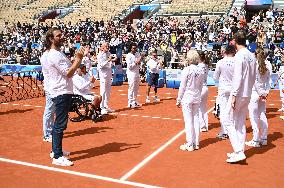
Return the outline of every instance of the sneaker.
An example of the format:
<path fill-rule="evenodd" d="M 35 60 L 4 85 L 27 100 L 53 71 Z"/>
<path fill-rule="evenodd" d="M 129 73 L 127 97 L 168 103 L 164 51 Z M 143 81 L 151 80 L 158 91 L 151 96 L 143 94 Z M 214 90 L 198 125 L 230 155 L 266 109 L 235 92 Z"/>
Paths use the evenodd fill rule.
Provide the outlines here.
<path fill-rule="evenodd" d="M 252 147 L 260 147 L 260 146 L 259 142 L 252 140 L 244 143 L 247 144 L 245 145 Z"/>
<path fill-rule="evenodd" d="M 108 108 L 106 109 L 108 113 L 112 113 L 116 111 L 110 108 Z"/>
<path fill-rule="evenodd" d="M 223 134 L 219 133 L 216 135 L 216 139 L 217 138 L 224 140 L 229 138 L 227 134 Z"/>
<path fill-rule="evenodd" d="M 193 145 L 189 145 L 188 143 L 184 143 L 184 144 L 180 146 L 180 149 L 184 151 L 187 151 L 185 150 L 190 151 L 194 151 L 194 149 Z"/>
<path fill-rule="evenodd" d="M 246 158 L 245 154 L 243 152 L 239 152 L 241 153 L 235 154 L 231 157 L 226 160 L 227 163 L 234 163 L 245 160 Z"/>
<path fill-rule="evenodd" d="M 280 119 L 284 120 L 284 116 L 280 116 Z"/>
<path fill-rule="evenodd" d="M 52 142 L 52 136 L 51 135 L 49 136 L 44 136 L 43 139 L 44 142 Z"/>
<path fill-rule="evenodd" d="M 102 109 L 101 112 L 102 115 L 108 114 L 108 113 L 107 109 Z"/>
<path fill-rule="evenodd" d="M 70 154 L 70 152 L 66 151 L 63 150 L 62 153 L 63 151 L 63 156 L 69 156 Z M 54 158 L 54 152 L 52 150 L 50 153 L 50 158 Z"/>
<path fill-rule="evenodd" d="M 133 105 L 132 103 L 130 108 L 139 108 L 140 106 L 140 104 L 136 102 L 133 103 Z"/>
<path fill-rule="evenodd" d="M 159 102 L 161 100 L 157 98 L 159 97 L 154 97 L 154 101 L 153 99 L 154 102 Z"/>
<path fill-rule="evenodd" d="M 200 132 L 207 132 L 208 131 L 206 127 L 202 127 L 200 130 Z"/>
<path fill-rule="evenodd" d="M 193 148 L 194 146 L 194 150 L 199 150 L 199 145 L 194 145 Z"/>
<path fill-rule="evenodd" d="M 234 156 L 236 154 L 233 152 L 231 153 L 227 153 L 227 157 L 230 158 Z"/>
<path fill-rule="evenodd" d="M 263 139 L 258 143 L 262 146 L 267 146 L 267 139 Z"/>
<path fill-rule="evenodd" d="M 149 98 L 147 98 L 146 101 L 146 103 L 150 103 L 151 102 Z"/>
<path fill-rule="evenodd" d="M 62 166 L 73 166 L 74 164 L 74 163 L 66 158 L 67 157 L 62 156 L 57 159 L 53 158 L 52 164 Z"/>
<path fill-rule="evenodd" d="M 284 108 L 281 108 L 277 111 L 280 112 L 284 112 Z"/>

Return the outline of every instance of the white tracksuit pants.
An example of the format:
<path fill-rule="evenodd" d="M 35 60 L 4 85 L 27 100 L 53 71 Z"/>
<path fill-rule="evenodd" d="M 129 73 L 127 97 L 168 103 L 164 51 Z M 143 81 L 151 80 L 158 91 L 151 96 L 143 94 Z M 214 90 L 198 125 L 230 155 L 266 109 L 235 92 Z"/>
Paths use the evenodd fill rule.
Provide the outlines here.
<path fill-rule="evenodd" d="M 202 128 L 206 128 L 208 131 L 208 117 L 207 108 L 208 92 L 208 88 L 207 86 L 203 86 L 202 88 L 201 95 L 201 101 L 199 111 L 199 117 L 200 127 Z"/>
<path fill-rule="evenodd" d="M 139 87 L 140 82 L 140 78 L 138 77 L 128 77 L 128 82 L 129 86 L 128 93 L 128 104 L 132 104 L 136 102 L 137 102 L 137 98 Z"/>
<path fill-rule="evenodd" d="M 199 125 L 199 103 L 195 104 L 191 103 L 189 104 L 183 103 L 182 105 L 182 109 L 184 118 L 185 126 L 186 140 L 189 145 L 199 145 L 200 123 Z"/>
<path fill-rule="evenodd" d="M 230 94 L 231 93 L 222 93 L 218 95 L 218 101 L 220 113 L 220 119 L 221 129 L 220 134 L 228 134 L 227 131 L 226 124 L 225 126 L 226 114 L 226 107 L 227 107 Z"/>
<path fill-rule="evenodd" d="M 111 78 L 103 78 L 105 79 L 100 79 L 100 95 L 102 96 L 102 100 L 100 105 L 101 109 L 105 109 L 109 108 L 108 105 L 110 97 L 111 89 L 111 82 L 112 84 Z"/>
<path fill-rule="evenodd" d="M 246 128 L 245 124 L 246 116 L 248 110 L 248 106 L 250 99 L 249 97 L 237 97 L 236 99 L 236 103 L 235 108 L 234 110 L 231 106 L 232 96 L 230 95 L 227 105 L 226 110 L 226 117 L 225 124 L 227 128 L 229 138 L 232 146 L 235 153 L 240 152 L 244 152 L 245 144 L 246 132 Z"/>
<path fill-rule="evenodd" d="M 256 96 L 252 95 L 249 105 L 249 113 L 250 121 L 252 126 L 253 132 L 253 140 L 257 142 L 258 142 L 261 140 L 265 140 L 267 139 L 268 127 L 268 123 L 267 118 L 265 113 L 266 111 L 266 102 L 261 100 L 259 100 L 259 96 L 258 95 Z M 259 124 L 261 130 L 261 134 L 260 136 L 260 131 L 258 127 Z"/>
<path fill-rule="evenodd" d="M 281 98 L 282 106 L 281 106 L 284 110 L 284 94 L 282 90 L 284 89 L 284 85 L 280 84 L 279 84 L 280 98 Z"/>

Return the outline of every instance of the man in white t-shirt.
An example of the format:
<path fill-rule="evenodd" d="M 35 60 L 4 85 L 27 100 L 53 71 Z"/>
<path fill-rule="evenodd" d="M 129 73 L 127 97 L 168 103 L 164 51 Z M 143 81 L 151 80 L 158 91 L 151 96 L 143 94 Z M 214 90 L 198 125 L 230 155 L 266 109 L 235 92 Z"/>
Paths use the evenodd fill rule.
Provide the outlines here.
<path fill-rule="evenodd" d="M 50 95 L 52 99 L 55 104 L 55 112 L 56 116 L 52 132 L 52 155 L 53 159 L 52 164 L 63 166 L 71 166 L 74 164 L 63 155 L 65 155 L 62 149 L 63 132 L 67 127 L 69 108 L 71 103 L 71 99 L 73 92 L 73 86 L 72 77 L 75 72 L 81 63 L 85 50 L 84 48 L 80 48 L 80 49 L 77 53 L 72 65 L 70 61 L 60 50 L 60 48 L 63 44 L 63 36 L 61 30 L 56 28 L 52 28 L 46 32 L 46 48 L 50 49 L 47 56 L 47 68 L 49 75 L 49 85 L 47 91 Z"/>
<path fill-rule="evenodd" d="M 233 148 L 234 153 L 228 153 L 226 162 L 233 163 L 247 159 L 244 153 L 246 133 L 245 121 L 248 110 L 248 106 L 252 92 L 252 90 L 256 77 L 256 61 L 255 57 L 246 47 L 246 42 L 247 38 L 245 32 L 241 30 L 235 34 L 235 43 L 237 51 L 235 58 L 235 62 L 233 79 L 232 84 L 232 89 L 228 102 L 229 100 L 226 110 L 227 115 L 225 124 L 227 129 L 230 141 Z"/>
<path fill-rule="evenodd" d="M 147 68 L 149 72 L 149 77 L 147 89 L 146 93 L 147 97 L 146 99 L 146 103 L 150 103 L 150 99 L 149 95 L 151 87 L 152 85 L 154 88 L 155 95 L 154 99 L 154 102 L 158 102 L 159 100 L 157 96 L 157 89 L 159 76 L 159 72 L 162 68 L 163 66 L 162 61 L 160 61 L 157 57 L 157 52 L 153 50 L 151 59 L 147 62 Z"/>
<path fill-rule="evenodd" d="M 217 104 L 219 105 L 220 115 L 221 131 L 217 134 L 217 138 L 223 139 L 227 139 L 228 135 L 227 130 L 224 123 L 226 117 L 225 116 L 226 112 L 225 109 L 228 103 L 229 96 L 232 89 L 232 83 L 234 68 L 234 56 L 236 52 L 234 45 L 230 45 L 226 47 L 225 52 L 225 57 L 221 60 L 217 62 L 215 71 L 213 77 L 214 79 L 219 81 L 218 90 Z"/>
<path fill-rule="evenodd" d="M 140 81 L 140 77 L 139 70 L 141 62 L 141 57 L 139 53 L 137 51 L 137 45 L 134 43 L 133 42 L 130 46 L 130 52 L 126 55 L 127 71 L 127 75 L 129 87 L 128 92 L 128 107 L 133 108 L 141 107 L 137 100 L 137 96 L 139 88 Z"/>

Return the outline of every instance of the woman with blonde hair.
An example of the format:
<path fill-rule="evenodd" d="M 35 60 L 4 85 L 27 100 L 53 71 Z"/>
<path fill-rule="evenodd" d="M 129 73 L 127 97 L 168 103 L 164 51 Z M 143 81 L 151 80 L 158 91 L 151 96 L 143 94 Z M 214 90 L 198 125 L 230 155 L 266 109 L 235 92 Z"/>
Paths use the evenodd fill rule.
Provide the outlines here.
<path fill-rule="evenodd" d="M 199 135 L 200 131 L 199 118 L 199 109 L 201 98 L 201 92 L 203 84 L 204 78 L 204 72 L 197 66 L 200 60 L 199 55 L 196 50 L 189 50 L 184 64 L 185 66 L 182 72 L 181 77 L 181 83 L 179 89 L 177 101 L 176 105 L 179 107 L 182 106 L 183 115 L 184 117 L 186 137 L 186 143 L 180 146 L 180 149 L 184 151 L 191 151 L 199 149 Z"/>
<path fill-rule="evenodd" d="M 267 145 L 267 140 L 268 124 L 266 114 L 266 98 L 269 92 L 270 88 L 270 71 L 269 71 L 265 62 L 265 55 L 264 51 L 262 47 L 258 47 L 256 50 L 255 55 L 256 53 L 257 64 L 256 79 L 255 83 L 253 87 L 251 98 L 249 105 L 249 116 L 253 131 L 253 137 L 251 141 L 245 142 L 246 145 L 253 147 L 259 147 L 262 145 Z M 259 126 L 260 128 L 262 130 L 259 130 Z"/>

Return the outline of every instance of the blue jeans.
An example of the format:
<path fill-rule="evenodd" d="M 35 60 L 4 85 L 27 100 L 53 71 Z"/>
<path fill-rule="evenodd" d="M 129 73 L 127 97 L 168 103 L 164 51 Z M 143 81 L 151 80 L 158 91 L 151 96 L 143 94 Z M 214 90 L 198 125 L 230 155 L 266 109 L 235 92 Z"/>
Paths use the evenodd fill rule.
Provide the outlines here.
<path fill-rule="evenodd" d="M 55 109 L 56 117 L 53 128 L 52 133 L 52 150 L 54 153 L 54 158 L 56 159 L 62 156 L 63 156 L 62 147 L 63 131 L 67 128 L 68 116 L 69 109 L 72 95 L 70 94 L 63 94 L 65 95 L 60 95 L 55 98 L 51 99 L 54 101 L 55 105 Z"/>
<path fill-rule="evenodd" d="M 54 122 L 55 106 L 55 105 L 51 98 L 50 94 L 47 92 L 45 92 L 46 96 L 46 102 L 45 109 L 43 117 L 43 131 L 44 137 L 50 137 L 52 133 L 52 129 Z"/>

